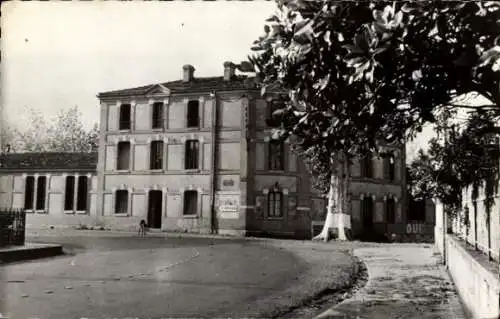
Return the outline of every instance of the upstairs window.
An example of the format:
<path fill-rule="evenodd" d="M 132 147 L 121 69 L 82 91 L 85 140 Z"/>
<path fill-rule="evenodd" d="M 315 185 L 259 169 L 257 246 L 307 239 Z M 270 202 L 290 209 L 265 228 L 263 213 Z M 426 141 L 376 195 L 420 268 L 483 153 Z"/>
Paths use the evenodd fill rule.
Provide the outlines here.
<path fill-rule="evenodd" d="M 373 161 L 371 155 L 366 155 L 362 160 L 362 177 L 367 178 L 373 178 Z"/>
<path fill-rule="evenodd" d="M 188 190 L 190 191 L 184 191 L 184 206 L 183 215 L 196 215 L 197 211 L 198 197 L 197 191 Z"/>
<path fill-rule="evenodd" d="M 387 177 L 390 181 L 394 181 L 395 179 L 395 160 L 393 156 L 392 156 L 388 158 L 388 162 L 387 166 L 388 168 Z"/>
<path fill-rule="evenodd" d="M 199 141 L 197 140 L 187 140 L 185 146 L 185 169 L 198 169 L 199 165 Z"/>
<path fill-rule="evenodd" d="M 128 199 L 129 193 L 128 195 L 128 190 L 117 190 L 116 192 L 115 205 L 115 214 L 127 214 L 128 212 Z"/>
<path fill-rule="evenodd" d="M 117 170 L 128 170 L 130 166 L 130 159 L 131 153 L 130 146 L 130 142 L 124 141 L 118 143 L 117 160 Z"/>
<path fill-rule="evenodd" d="M 150 158 L 150 168 L 151 170 L 155 170 L 162 169 L 163 167 L 163 148 L 164 144 L 163 141 L 153 141 L 152 143 L 151 141 Z"/>
<path fill-rule="evenodd" d="M 286 106 L 283 101 L 278 100 L 274 100 L 268 103 L 268 109 L 267 113 L 266 122 L 267 126 L 272 127 L 279 127 L 281 123 L 281 121 L 280 117 L 275 114 L 274 113 L 278 110 L 284 109 Z"/>
<path fill-rule="evenodd" d="M 283 195 L 281 192 L 273 191 L 268 193 L 268 217 L 274 218 L 278 218 L 283 217 Z"/>
<path fill-rule="evenodd" d="M 131 105 L 129 104 L 124 104 L 120 105 L 119 125 L 119 130 L 130 130 L 131 126 Z"/>
<path fill-rule="evenodd" d="M 279 171 L 283 171 L 284 169 L 284 145 L 281 141 L 271 140 L 269 143 L 269 170 Z"/>
<path fill-rule="evenodd" d="M 72 211 L 74 207 L 74 203 L 75 177 L 73 176 L 67 176 L 66 179 L 65 193 L 65 197 L 64 210 L 67 211 Z"/>
<path fill-rule="evenodd" d="M 199 127 L 199 101 L 195 100 L 192 100 L 188 102 L 187 115 L 187 127 L 190 128 Z"/>
<path fill-rule="evenodd" d="M 33 209 L 34 199 L 35 179 L 33 176 L 29 176 L 26 178 L 25 191 L 25 199 L 24 208 L 27 210 L 31 210 Z"/>
<path fill-rule="evenodd" d="M 386 221 L 389 223 L 395 223 L 395 200 L 392 198 L 388 198 L 386 202 Z"/>
<path fill-rule="evenodd" d="M 163 129 L 164 127 L 163 115 L 164 113 L 164 107 L 163 103 L 159 102 L 153 104 L 152 117 L 152 129 Z"/>

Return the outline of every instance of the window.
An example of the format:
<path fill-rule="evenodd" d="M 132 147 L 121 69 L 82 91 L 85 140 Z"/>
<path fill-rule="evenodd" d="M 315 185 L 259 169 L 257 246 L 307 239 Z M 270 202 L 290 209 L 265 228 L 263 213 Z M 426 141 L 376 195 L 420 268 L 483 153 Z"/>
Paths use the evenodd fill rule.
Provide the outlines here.
<path fill-rule="evenodd" d="M 362 177 L 368 178 L 372 178 L 373 176 L 373 163 L 371 155 L 367 155 L 369 156 L 365 156 L 362 160 L 362 173 L 363 173 Z"/>
<path fill-rule="evenodd" d="M 388 198 L 386 202 L 386 221 L 389 223 L 395 223 L 395 200 L 392 198 Z"/>
<path fill-rule="evenodd" d="M 390 181 L 394 181 L 395 179 L 395 162 L 394 157 L 390 156 L 388 160 L 388 170 L 387 177 Z"/>
<path fill-rule="evenodd" d="M 197 191 L 193 191 L 192 190 L 188 191 L 184 191 L 184 209 L 183 214 L 186 215 L 196 215 L 197 211 Z"/>
<path fill-rule="evenodd" d="M 152 117 L 152 128 L 155 129 L 161 129 L 164 127 L 163 120 L 163 112 L 164 114 L 163 107 L 163 103 L 159 102 L 153 104 Z"/>
<path fill-rule="evenodd" d="M 88 180 L 86 176 L 81 176 L 78 178 L 77 199 L 76 210 L 79 211 L 86 211 L 87 209 L 88 189 Z"/>
<path fill-rule="evenodd" d="M 409 221 L 425 221 L 426 219 L 426 200 L 412 200 L 414 199 L 410 200 L 409 211 Z"/>
<path fill-rule="evenodd" d="M 192 100 L 188 102 L 187 116 L 187 126 L 188 128 L 195 127 L 199 127 L 199 101 L 195 100 Z"/>
<path fill-rule="evenodd" d="M 130 142 L 119 142 L 118 145 L 117 167 L 117 170 L 128 170 L 130 165 Z"/>
<path fill-rule="evenodd" d="M 274 140 L 269 142 L 269 170 L 281 171 L 284 170 L 284 144 L 280 141 L 276 141 Z"/>
<path fill-rule="evenodd" d="M 127 190 L 117 190 L 116 192 L 115 205 L 115 213 L 118 214 L 127 214 L 128 212 L 128 195 L 129 195 Z"/>
<path fill-rule="evenodd" d="M 197 140 L 188 140 L 187 142 L 186 140 L 185 151 L 185 169 L 198 169 L 198 165 L 199 165 L 198 161 L 199 147 L 199 141 Z"/>
<path fill-rule="evenodd" d="M 40 176 L 38 177 L 37 188 L 36 208 L 38 210 L 44 210 L 45 208 L 46 187 L 46 177 L 44 176 Z"/>
<path fill-rule="evenodd" d="M 25 199 L 24 208 L 27 210 L 31 210 L 33 209 L 34 189 L 35 180 L 33 176 L 29 176 L 26 178 L 25 193 Z"/>
<path fill-rule="evenodd" d="M 131 105 L 129 104 L 124 104 L 120 105 L 119 125 L 119 130 L 130 130 L 131 124 Z"/>
<path fill-rule="evenodd" d="M 285 108 L 285 104 L 281 101 L 279 101 L 275 100 L 268 103 L 268 109 L 266 121 L 266 124 L 271 127 L 276 127 L 280 126 L 281 121 L 280 120 L 276 115 L 273 116 L 274 112 L 281 109 Z"/>
<path fill-rule="evenodd" d="M 373 223 L 373 201 L 371 197 L 364 197 L 362 201 L 362 203 L 363 223 L 364 227 L 370 227 Z"/>
<path fill-rule="evenodd" d="M 67 211 L 72 211 L 74 206 L 74 193 L 75 177 L 73 176 L 67 176 L 66 178 L 65 195 L 65 199 L 64 210 Z"/>
<path fill-rule="evenodd" d="M 282 206 L 283 208 L 282 193 L 280 192 L 273 191 L 268 194 L 268 217 L 275 218 L 282 217 L 283 215 Z"/>
<path fill-rule="evenodd" d="M 151 141 L 150 156 L 150 168 L 151 170 L 155 170 L 162 169 L 163 167 L 163 141 L 153 141 L 152 143 Z"/>

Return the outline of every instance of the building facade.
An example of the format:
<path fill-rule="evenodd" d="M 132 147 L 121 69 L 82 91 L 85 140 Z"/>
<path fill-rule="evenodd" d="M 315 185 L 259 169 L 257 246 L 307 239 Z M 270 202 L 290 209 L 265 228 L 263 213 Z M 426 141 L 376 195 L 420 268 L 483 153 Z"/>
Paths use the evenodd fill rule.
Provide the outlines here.
<path fill-rule="evenodd" d="M 0 154 L 0 208 L 23 208 L 27 211 L 26 227 L 43 227 L 55 225 L 67 225 L 76 226 L 82 223 L 89 224 L 94 223 L 90 213 L 96 209 L 97 177 L 96 169 L 97 153 L 20 153 L 18 154 Z"/>
<path fill-rule="evenodd" d="M 313 223 L 320 224 L 325 218 L 327 199 L 313 190 L 308 172 L 303 164 L 286 143 L 279 143 L 271 139 L 271 130 L 268 125 L 273 104 L 273 96 L 261 96 L 260 91 L 249 78 L 235 74 L 233 63 L 225 62 L 222 76 L 201 78 L 194 77 L 194 67 L 187 65 L 183 67 L 181 80 L 128 89 L 100 93 L 100 140 L 97 163 L 91 177 L 89 209 L 84 217 L 114 228 L 136 229 L 140 220 L 144 219 L 150 227 L 170 231 L 193 232 L 209 232 L 238 235 L 263 235 L 302 238 L 310 238 Z M 407 218 L 405 147 L 401 145 L 394 148 L 394 156 L 390 158 L 367 158 L 354 162 L 350 170 L 350 225 L 354 235 L 370 232 L 388 233 L 404 231 Z M 20 194 L 12 206 L 22 206 L 23 201 Z M 21 190 L 26 186 L 19 181 L 14 189 Z"/>

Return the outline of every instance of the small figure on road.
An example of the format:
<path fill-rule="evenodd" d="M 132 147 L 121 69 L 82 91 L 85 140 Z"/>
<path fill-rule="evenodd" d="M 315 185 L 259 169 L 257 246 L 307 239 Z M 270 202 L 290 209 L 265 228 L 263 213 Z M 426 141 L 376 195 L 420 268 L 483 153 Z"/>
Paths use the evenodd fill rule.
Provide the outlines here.
<path fill-rule="evenodd" d="M 147 226 L 145 221 L 143 218 L 140 222 L 139 227 L 139 233 L 138 233 L 140 237 L 144 237 L 146 233 L 146 226 Z"/>

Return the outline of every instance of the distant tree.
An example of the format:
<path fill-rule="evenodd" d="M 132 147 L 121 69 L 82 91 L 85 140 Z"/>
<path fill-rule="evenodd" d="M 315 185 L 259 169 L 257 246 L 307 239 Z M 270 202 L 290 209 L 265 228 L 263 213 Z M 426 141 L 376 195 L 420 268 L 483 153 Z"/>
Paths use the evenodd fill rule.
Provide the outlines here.
<path fill-rule="evenodd" d="M 96 123 L 90 130 L 84 127 L 81 118 L 81 114 L 77 106 L 75 106 L 69 109 L 60 111 L 55 119 L 49 122 L 44 117 L 39 111 L 32 108 L 28 109 L 30 116 L 24 129 L 13 128 L 9 126 L 5 128 L 3 133 L 4 139 L 4 145 L 10 145 L 10 152 L 85 152 L 96 151 L 98 144 L 99 128 Z"/>
<path fill-rule="evenodd" d="M 384 143 L 403 142 L 417 133 L 426 122 L 435 122 L 436 111 L 449 107 L 459 107 L 452 103 L 457 97 L 470 92 L 477 92 L 492 102 L 479 108 L 499 110 L 500 28 L 500 1 L 477 2 L 455 1 L 326 1 L 278 0 L 278 12 L 269 18 L 265 27 L 265 34 L 254 43 L 255 54 L 249 57 L 265 93 L 269 88 L 278 87 L 289 92 L 289 101 L 285 108 L 276 112 L 281 121 L 278 134 L 281 139 L 294 136 L 298 150 L 312 161 L 312 167 L 329 167 L 330 174 L 319 174 L 330 177 L 329 208 L 323 231 L 317 238 L 329 239 L 329 228 L 334 225 L 333 213 L 346 214 L 348 175 L 346 164 L 351 158 L 386 152 L 383 147 Z M 340 240 L 345 238 L 341 217 L 337 222 Z"/>

